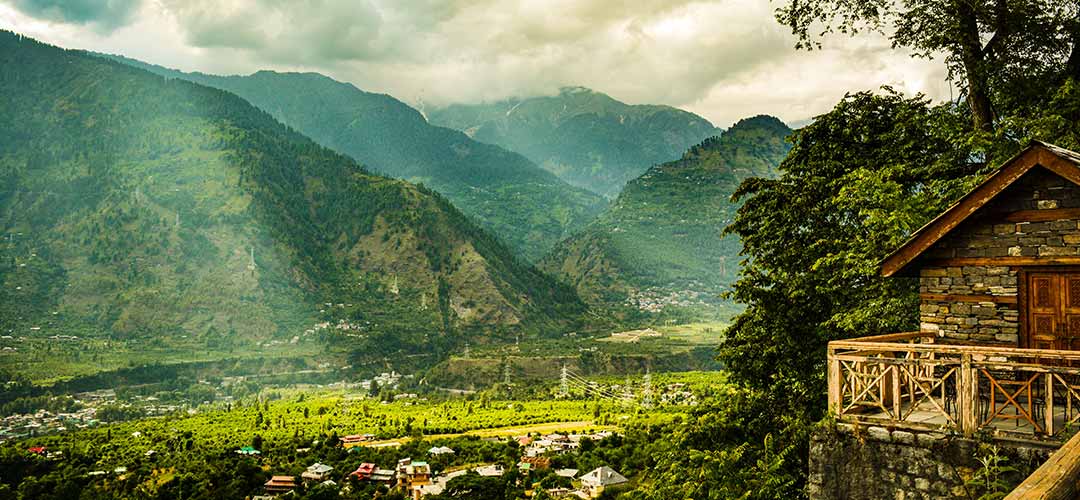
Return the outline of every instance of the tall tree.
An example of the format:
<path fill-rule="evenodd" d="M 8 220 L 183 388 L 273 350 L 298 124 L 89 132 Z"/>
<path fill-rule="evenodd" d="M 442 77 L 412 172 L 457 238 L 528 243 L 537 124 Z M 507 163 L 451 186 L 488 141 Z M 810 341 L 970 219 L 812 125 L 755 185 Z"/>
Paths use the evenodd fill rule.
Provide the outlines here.
<path fill-rule="evenodd" d="M 944 54 L 950 78 L 959 82 L 967 100 L 973 126 L 976 130 L 992 131 L 998 111 L 995 107 L 996 95 L 1006 96 L 1016 90 L 1009 85 L 1025 80 L 1067 75 L 1080 76 L 1080 2 L 1073 0 L 790 0 L 776 11 L 777 20 L 788 26 L 798 38 L 797 47 L 809 49 L 820 47 L 820 39 L 828 33 L 837 32 L 852 35 L 867 31 L 880 33 L 889 37 L 895 47 L 904 47 L 922 58 Z"/>

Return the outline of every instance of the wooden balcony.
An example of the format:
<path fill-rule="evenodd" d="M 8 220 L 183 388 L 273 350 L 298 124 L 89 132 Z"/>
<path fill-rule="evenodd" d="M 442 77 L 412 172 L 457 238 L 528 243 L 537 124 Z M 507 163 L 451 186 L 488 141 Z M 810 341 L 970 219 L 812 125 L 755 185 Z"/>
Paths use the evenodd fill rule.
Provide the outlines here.
<path fill-rule="evenodd" d="M 953 431 L 969 437 L 982 432 L 1005 438 L 1060 440 L 1070 435 L 1080 417 L 1080 351 L 1012 348 L 938 343 L 933 333 L 912 332 L 885 335 L 830 342 L 828 346 L 828 393 L 830 410 L 841 421 L 918 430 Z"/>

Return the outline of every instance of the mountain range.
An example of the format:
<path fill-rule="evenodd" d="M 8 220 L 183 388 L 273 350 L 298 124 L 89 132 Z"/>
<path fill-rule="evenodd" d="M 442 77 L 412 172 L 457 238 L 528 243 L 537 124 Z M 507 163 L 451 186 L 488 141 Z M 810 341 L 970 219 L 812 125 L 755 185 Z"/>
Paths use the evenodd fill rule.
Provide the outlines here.
<path fill-rule="evenodd" d="M 731 196 L 742 181 L 750 177 L 775 177 L 777 167 L 791 147 L 785 140 L 792 130 L 772 116 L 758 116 L 740 121 L 718 137 L 712 137 L 688 149 L 680 159 L 651 167 L 646 173 L 628 183 L 611 208 L 581 232 L 562 242 L 540 262 L 540 267 L 572 285 L 587 302 L 602 307 L 628 305 L 637 310 L 659 312 L 669 305 L 723 312 L 721 295 L 737 275 L 741 248 L 737 236 L 722 236 L 724 228 L 731 223 L 739 205 L 731 201 Z"/>
<path fill-rule="evenodd" d="M 379 173 L 425 185 L 444 195 L 456 206 L 498 236 L 516 252 L 530 260 L 538 259 L 559 241 L 582 227 L 606 208 L 607 202 L 595 193 L 569 185 L 521 155 L 498 146 L 476 141 L 456 130 L 432 125 L 415 109 L 388 95 L 367 92 L 317 73 L 285 73 L 261 71 L 245 76 L 220 76 L 201 73 L 187 73 L 118 56 L 104 56 L 171 78 L 182 79 L 234 93 L 267 112 L 277 120 L 331 149 L 351 157 Z"/>
<path fill-rule="evenodd" d="M 0 218 L 0 330 L 72 333 L 159 342 L 187 336 L 212 345 L 286 339 L 320 322 L 332 323 L 358 346 L 386 352 L 440 352 L 466 337 L 480 341 L 508 335 L 540 335 L 575 327 L 585 308 L 574 292 L 518 258 L 498 240 L 433 190 L 373 173 L 354 160 L 318 144 L 231 93 L 147 71 L 79 51 L 59 49 L 10 32 L 0 32 Z M 445 131 L 467 150 L 495 151 Z M 317 77 L 266 75 L 274 82 L 293 82 Z M 521 158 L 495 150 L 497 157 Z"/>
<path fill-rule="evenodd" d="M 562 88 L 558 95 L 508 99 L 494 103 L 476 104 L 457 104 L 428 111 L 431 123 L 464 131 L 476 141 L 497 145 L 520 153 L 569 183 L 609 197 L 617 196 L 626 182 L 641 175 L 652 165 L 677 159 L 689 147 L 721 132 L 707 120 L 690 112 L 663 105 L 629 105 L 600 92 L 581 87 Z"/>

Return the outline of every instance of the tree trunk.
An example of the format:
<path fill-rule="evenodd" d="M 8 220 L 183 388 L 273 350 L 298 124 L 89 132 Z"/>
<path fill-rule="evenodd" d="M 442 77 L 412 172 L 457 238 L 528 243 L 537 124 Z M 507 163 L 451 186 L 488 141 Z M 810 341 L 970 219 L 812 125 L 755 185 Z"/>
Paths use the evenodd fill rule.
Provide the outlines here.
<path fill-rule="evenodd" d="M 1070 56 L 1066 65 L 1066 78 L 1072 78 L 1080 84 L 1080 26 L 1078 26 L 1073 28 L 1071 35 L 1072 46 Z"/>
<path fill-rule="evenodd" d="M 970 2 L 963 0 L 956 0 L 955 4 L 960 25 L 961 42 L 960 46 L 961 60 L 967 82 L 967 100 L 972 116 L 974 129 L 989 132 L 993 131 L 993 111 L 989 91 L 988 77 L 985 68 L 985 57 L 979 35 L 978 20 Z"/>

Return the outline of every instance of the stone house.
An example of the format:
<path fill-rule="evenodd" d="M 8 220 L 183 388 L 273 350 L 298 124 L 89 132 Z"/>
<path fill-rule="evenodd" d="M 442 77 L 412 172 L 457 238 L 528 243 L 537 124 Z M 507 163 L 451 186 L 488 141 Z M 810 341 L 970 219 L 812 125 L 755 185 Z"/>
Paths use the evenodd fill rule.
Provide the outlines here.
<path fill-rule="evenodd" d="M 920 297 L 920 330 L 947 341 L 1010 347 L 1071 350 L 1080 349 L 1080 153 L 1036 141 L 1006 163 L 950 208 L 919 230 L 903 245 L 882 262 L 882 275 L 918 277 Z"/>

